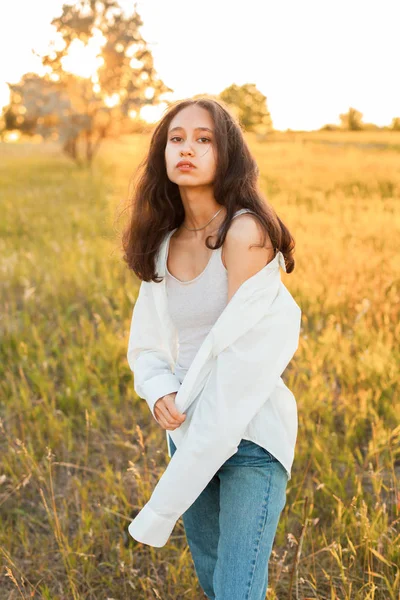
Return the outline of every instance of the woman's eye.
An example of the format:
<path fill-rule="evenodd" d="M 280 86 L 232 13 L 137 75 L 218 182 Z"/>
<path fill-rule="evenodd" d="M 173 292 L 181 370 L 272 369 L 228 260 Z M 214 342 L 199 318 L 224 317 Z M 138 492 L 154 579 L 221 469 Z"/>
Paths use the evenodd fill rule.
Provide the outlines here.
<path fill-rule="evenodd" d="M 172 142 L 177 139 L 183 139 L 179 136 L 175 136 L 169 140 Z M 197 138 L 200 140 L 205 140 L 209 142 L 210 142 L 212 141 L 208 138 L 206 137 Z"/>

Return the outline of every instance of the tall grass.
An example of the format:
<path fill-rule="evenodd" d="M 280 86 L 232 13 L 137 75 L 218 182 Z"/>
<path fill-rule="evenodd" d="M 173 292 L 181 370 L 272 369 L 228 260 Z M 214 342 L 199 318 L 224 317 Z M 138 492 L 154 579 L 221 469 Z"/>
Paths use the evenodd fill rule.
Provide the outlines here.
<path fill-rule="evenodd" d="M 92 170 L 80 170 L 60 156 L 54 146 L 0 145 L 0 250 L 1 320 L 0 373 L 1 459 L 0 482 L 0 549 L 3 563 L 0 598 L 178 600 L 202 599 L 180 518 L 167 545 L 159 549 L 135 542 L 126 532 L 133 515 L 143 506 L 168 462 L 164 432 L 154 422 L 145 403 L 135 396 L 126 354 L 130 320 L 138 283 L 122 262 L 119 237 L 124 217 L 120 216 L 130 177 L 149 140 L 135 135 L 105 145 Z M 339 140 L 337 133 L 290 138 L 264 144 L 248 136 L 260 168 L 262 189 L 296 238 L 295 272 L 281 277 L 303 310 L 301 346 L 284 378 L 297 397 L 299 430 L 293 471 L 270 562 L 269 600 L 292 598 L 398 600 L 400 592 L 399 508 L 400 438 L 399 362 L 400 238 L 400 136 L 392 135 L 389 148 L 318 144 L 318 140 Z"/>

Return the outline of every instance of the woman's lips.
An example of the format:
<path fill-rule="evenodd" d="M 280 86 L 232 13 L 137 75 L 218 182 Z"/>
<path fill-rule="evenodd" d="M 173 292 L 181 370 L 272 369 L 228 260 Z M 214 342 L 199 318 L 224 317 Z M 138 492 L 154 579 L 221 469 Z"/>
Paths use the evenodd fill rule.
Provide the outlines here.
<path fill-rule="evenodd" d="M 180 170 L 185 171 L 189 171 L 195 168 L 196 167 L 186 164 L 182 165 L 179 165 L 177 168 Z"/>

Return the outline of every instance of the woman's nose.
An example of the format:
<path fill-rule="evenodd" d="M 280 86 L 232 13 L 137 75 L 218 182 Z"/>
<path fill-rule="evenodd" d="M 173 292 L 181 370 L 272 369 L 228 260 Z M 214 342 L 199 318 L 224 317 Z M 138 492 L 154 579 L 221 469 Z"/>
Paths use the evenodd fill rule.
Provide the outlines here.
<path fill-rule="evenodd" d="M 190 146 L 186 147 L 186 146 L 180 150 L 181 154 L 183 154 L 188 153 L 193 154 L 193 151 L 191 147 Z"/>

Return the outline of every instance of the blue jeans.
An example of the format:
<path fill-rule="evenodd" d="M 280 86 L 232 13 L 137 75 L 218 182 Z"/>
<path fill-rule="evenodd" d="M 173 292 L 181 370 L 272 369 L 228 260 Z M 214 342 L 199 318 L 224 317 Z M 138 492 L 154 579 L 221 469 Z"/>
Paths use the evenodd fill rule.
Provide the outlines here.
<path fill-rule="evenodd" d="M 235 454 L 230 457 L 219 469 L 195 501 L 182 515 L 185 532 L 198 580 L 207 598 L 218 600 L 264 600 L 268 585 L 268 564 L 281 512 L 286 504 L 286 489 L 288 478 L 286 471 L 282 465 L 274 456 L 261 446 L 249 440 L 242 439 Z M 169 435 L 172 456 L 177 448 Z"/>

